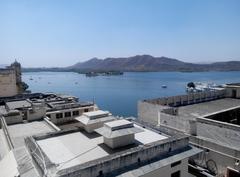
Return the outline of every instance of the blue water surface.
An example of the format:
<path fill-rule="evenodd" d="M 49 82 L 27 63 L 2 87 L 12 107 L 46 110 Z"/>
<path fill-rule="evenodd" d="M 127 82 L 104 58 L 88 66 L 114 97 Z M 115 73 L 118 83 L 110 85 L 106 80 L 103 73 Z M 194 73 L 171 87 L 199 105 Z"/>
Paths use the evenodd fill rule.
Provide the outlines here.
<path fill-rule="evenodd" d="M 92 101 L 94 100 L 101 109 L 111 111 L 114 115 L 125 116 L 137 116 L 137 102 L 144 99 L 155 98 L 167 96 L 171 96 L 185 93 L 185 87 L 187 83 L 192 81 L 197 82 L 212 82 L 218 84 L 240 82 L 240 72 L 191 72 L 193 73 L 183 72 L 127 72 L 119 76 L 109 76 L 87 77 L 85 75 L 71 72 L 30 72 L 26 73 L 23 73 L 23 80 L 29 85 L 29 89 L 33 92 L 52 92 L 75 95 L 83 101 Z M 166 85 L 168 88 L 162 88 L 162 85 Z"/>

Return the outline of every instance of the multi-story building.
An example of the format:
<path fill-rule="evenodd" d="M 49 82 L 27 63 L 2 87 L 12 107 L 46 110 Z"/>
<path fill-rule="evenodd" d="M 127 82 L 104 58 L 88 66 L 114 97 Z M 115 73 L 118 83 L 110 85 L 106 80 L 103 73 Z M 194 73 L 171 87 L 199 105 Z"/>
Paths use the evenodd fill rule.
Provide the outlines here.
<path fill-rule="evenodd" d="M 11 124 L 20 123 L 28 121 L 40 120 L 47 117 L 51 121 L 56 124 L 61 124 L 73 121 L 75 117 L 79 116 L 83 113 L 93 111 L 98 109 L 94 103 L 90 102 L 86 102 L 78 101 L 78 98 L 72 96 L 56 94 L 51 93 L 47 94 L 39 93 L 29 93 L 27 94 L 21 94 L 17 96 L 0 98 L 0 115 L 4 116 L 7 124 Z"/>
<path fill-rule="evenodd" d="M 188 162 L 191 157 L 201 152 L 201 150 L 189 145 L 189 137 L 181 133 L 171 133 L 164 129 L 154 126 L 150 126 L 128 119 L 124 119 L 112 116 L 108 111 L 99 111 L 88 112 L 75 118 L 76 122 L 70 125 L 71 128 L 60 125 L 59 127 L 47 119 L 9 125 L 6 124 L 5 117 L 1 117 L 0 142 L 0 176 L 9 177 L 15 176 L 26 177 L 36 177 L 40 176 L 49 177 L 104 177 L 102 176 L 133 177 L 193 177 L 188 171 Z"/>
<path fill-rule="evenodd" d="M 9 66 L 0 70 L 0 97 L 4 97 L 13 96 L 19 94 L 23 92 L 27 89 L 27 85 L 23 82 L 22 83 L 21 74 L 21 64 L 16 61 Z"/>
<path fill-rule="evenodd" d="M 196 157 L 193 163 L 198 165 L 206 169 L 212 174 L 219 176 L 235 177 L 240 175 L 240 167 L 239 163 L 240 159 L 240 106 L 239 93 L 240 89 L 239 84 L 227 84 L 223 90 L 216 91 L 193 93 L 187 95 L 183 95 L 161 98 L 139 101 L 138 106 L 138 118 L 142 121 L 161 127 L 165 127 L 172 131 L 182 132 L 189 135 L 191 144 L 204 150 L 200 156 Z"/>

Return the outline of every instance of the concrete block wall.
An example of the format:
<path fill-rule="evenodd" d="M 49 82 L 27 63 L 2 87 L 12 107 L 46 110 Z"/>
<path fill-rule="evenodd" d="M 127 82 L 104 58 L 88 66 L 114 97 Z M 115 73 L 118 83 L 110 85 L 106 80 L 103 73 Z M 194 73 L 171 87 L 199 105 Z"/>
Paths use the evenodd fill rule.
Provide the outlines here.
<path fill-rule="evenodd" d="M 23 122 L 23 119 L 21 114 L 13 116 L 6 116 L 5 119 L 7 124 L 9 125 Z"/>
<path fill-rule="evenodd" d="M 190 132 L 190 120 L 193 120 L 193 118 L 189 117 L 183 117 L 167 114 L 162 111 L 167 107 L 164 107 L 160 105 L 153 104 L 146 102 L 139 101 L 138 104 L 138 119 L 140 119 L 142 121 L 147 122 L 153 125 L 157 125 L 159 124 L 158 119 L 158 115 L 160 111 L 160 124 L 169 127 L 174 128 L 181 131 L 186 132 Z"/>
<path fill-rule="evenodd" d="M 131 144 L 133 144 L 135 141 L 134 134 L 130 134 L 130 135 L 121 136 L 121 137 L 112 138 L 108 138 L 104 137 L 104 143 L 110 147 L 112 148 L 116 148 L 124 146 Z"/>
<path fill-rule="evenodd" d="M 33 110 L 28 112 L 28 118 L 26 118 L 30 121 L 37 120 L 44 118 L 46 114 L 46 109 L 45 108 L 41 108 L 37 109 L 37 108 Z"/>
<path fill-rule="evenodd" d="M 164 107 L 158 104 L 154 104 L 143 101 L 139 101 L 138 104 L 138 119 L 139 119 L 146 122 L 153 124 L 153 125 L 157 125 L 158 123 L 158 112 L 161 112 L 164 108 Z"/>
<path fill-rule="evenodd" d="M 89 133 L 91 133 L 95 131 L 95 129 L 96 129 L 100 128 L 104 126 L 104 122 L 105 123 L 109 121 L 106 121 L 102 122 L 98 122 L 86 125 L 85 125 L 80 122 L 79 123 L 85 130 L 86 131 Z"/>
<path fill-rule="evenodd" d="M 116 170 L 122 169 L 138 163 L 145 162 L 158 156 L 163 155 L 167 153 L 169 153 L 169 151 L 174 151 L 178 149 L 181 149 L 188 146 L 188 140 L 187 136 L 186 138 L 175 139 L 172 137 L 165 142 L 163 140 L 162 142 L 158 144 L 154 143 L 153 144 L 148 146 L 138 147 L 131 149 L 129 149 L 122 154 L 115 154 L 105 157 L 102 158 L 93 162 L 90 162 L 82 165 L 76 166 L 72 168 L 59 171 L 57 174 L 62 177 L 69 177 L 67 176 L 76 177 L 86 177 L 99 176 L 99 174 L 106 174 L 114 172 Z"/>
<path fill-rule="evenodd" d="M 220 122 L 212 120 L 208 120 L 203 118 L 197 118 L 197 124 L 196 122 L 197 128 L 197 135 L 203 137 L 205 137 L 217 142 L 217 143 L 232 147 L 240 150 L 240 126 L 236 125 L 228 124 L 229 123 Z"/>
<path fill-rule="evenodd" d="M 181 164 L 173 168 L 169 165 L 165 166 L 161 168 L 146 174 L 141 177 L 171 177 L 171 174 L 175 172 L 180 171 L 181 176 L 184 177 L 188 177 L 191 175 L 188 172 L 188 159 L 183 159 L 182 161 L 181 159 Z"/>
<path fill-rule="evenodd" d="M 190 126 L 190 121 L 194 119 L 190 117 L 177 116 L 161 113 L 160 123 L 161 125 L 173 128 L 177 130 L 185 132 L 190 134 L 191 127 Z"/>

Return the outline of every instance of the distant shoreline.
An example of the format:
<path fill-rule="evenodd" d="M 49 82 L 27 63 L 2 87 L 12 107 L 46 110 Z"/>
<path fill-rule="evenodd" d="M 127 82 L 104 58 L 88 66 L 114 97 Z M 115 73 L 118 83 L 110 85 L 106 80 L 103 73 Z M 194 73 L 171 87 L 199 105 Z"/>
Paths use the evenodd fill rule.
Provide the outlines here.
<path fill-rule="evenodd" d="M 91 72 L 95 72 L 99 73 L 104 72 L 108 72 L 111 70 L 107 71 L 109 70 L 104 71 L 100 70 L 102 71 L 91 71 L 93 70 L 85 71 L 70 70 L 62 69 L 41 69 L 27 68 L 29 69 L 24 68 L 22 71 L 23 73 L 34 72 L 71 72 L 81 74 L 85 74 Z M 209 70 L 187 71 L 171 70 L 169 71 L 166 70 L 162 71 L 115 71 L 118 72 L 133 72 L 140 73 L 157 72 L 173 72 L 188 73 L 205 72 L 235 72 L 240 71 L 240 70 Z"/>

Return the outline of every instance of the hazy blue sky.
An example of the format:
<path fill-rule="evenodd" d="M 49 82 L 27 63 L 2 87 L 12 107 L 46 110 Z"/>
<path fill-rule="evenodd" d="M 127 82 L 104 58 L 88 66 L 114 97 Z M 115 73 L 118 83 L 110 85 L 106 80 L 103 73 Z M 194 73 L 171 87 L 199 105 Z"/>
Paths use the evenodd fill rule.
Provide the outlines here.
<path fill-rule="evenodd" d="M 0 0 L 0 63 L 7 64 L 11 62 L 16 58 L 21 62 L 23 66 L 66 66 L 95 57 L 101 58 L 110 57 L 118 57 L 131 56 L 139 54 L 148 54 L 156 56 L 166 56 L 192 62 L 203 62 L 229 60 L 240 60 L 240 0 L 75 0 L 18 0 L 14 1 L 8 0 L 4 1 Z"/>

